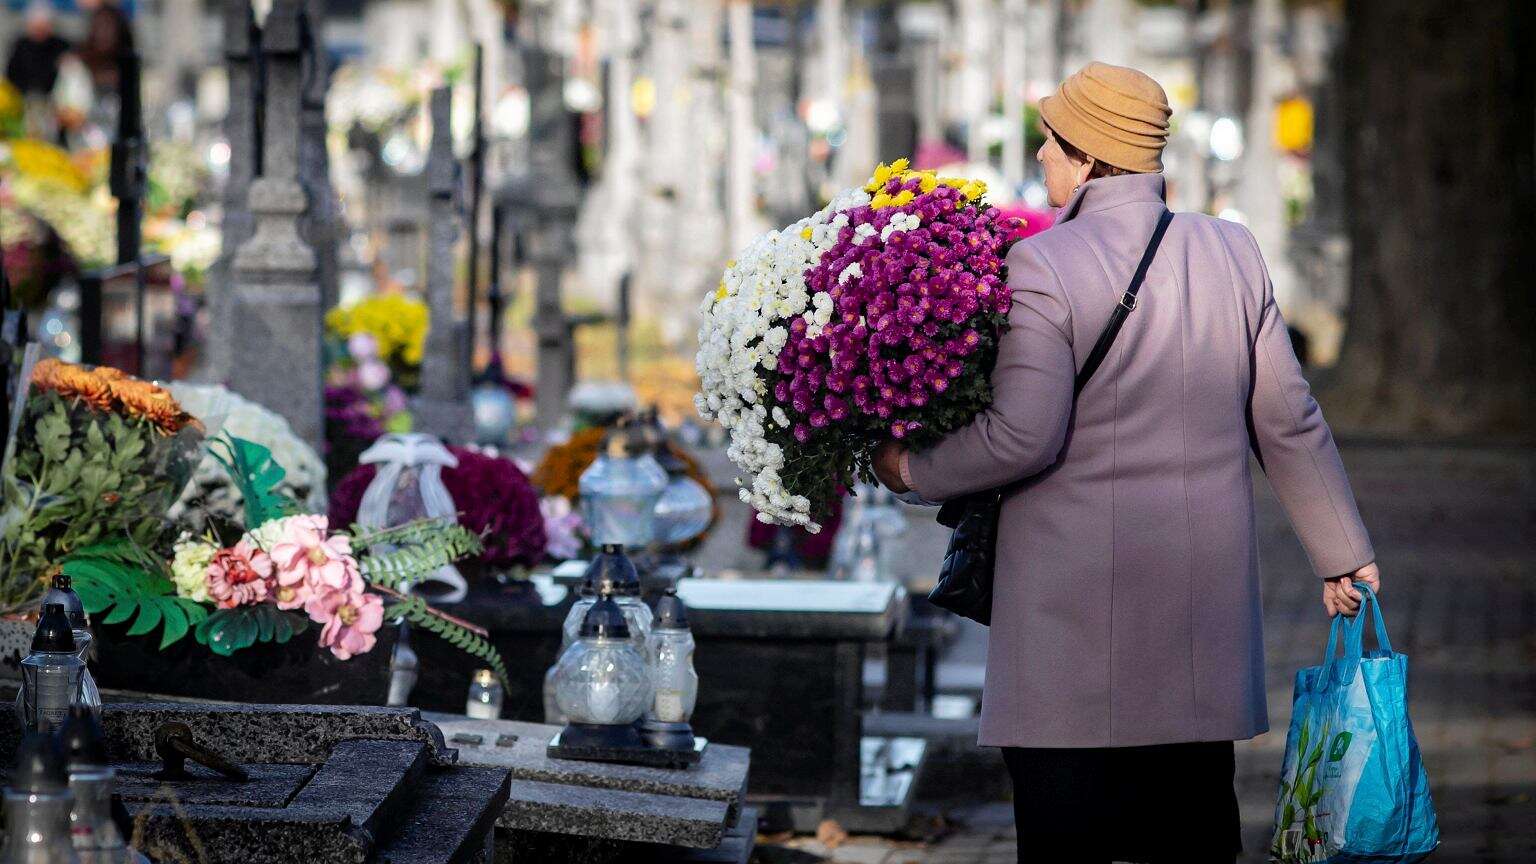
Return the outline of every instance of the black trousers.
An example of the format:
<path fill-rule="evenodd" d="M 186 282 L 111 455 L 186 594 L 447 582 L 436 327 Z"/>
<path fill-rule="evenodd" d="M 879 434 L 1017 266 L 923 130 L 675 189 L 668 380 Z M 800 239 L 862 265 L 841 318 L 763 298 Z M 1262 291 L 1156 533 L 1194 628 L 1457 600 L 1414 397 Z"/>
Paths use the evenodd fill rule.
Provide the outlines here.
<path fill-rule="evenodd" d="M 1142 747 L 1074 749 L 1062 748 L 1001 748 L 1013 782 L 1019 864 L 1103 864 L 1113 861 L 1192 864 L 1231 864 L 1241 852 L 1240 821 L 1234 786 L 1235 764 L 1233 742 L 1201 742 Z"/>

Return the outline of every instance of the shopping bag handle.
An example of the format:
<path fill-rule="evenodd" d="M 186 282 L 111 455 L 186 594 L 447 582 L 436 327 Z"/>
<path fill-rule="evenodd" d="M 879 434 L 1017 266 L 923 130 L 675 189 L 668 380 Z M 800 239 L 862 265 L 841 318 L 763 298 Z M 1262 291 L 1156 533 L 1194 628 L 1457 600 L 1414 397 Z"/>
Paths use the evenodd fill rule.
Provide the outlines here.
<path fill-rule="evenodd" d="M 1353 679 L 1355 670 L 1364 655 L 1364 635 L 1366 608 L 1370 609 L 1378 645 L 1383 650 L 1391 654 L 1392 648 L 1377 596 L 1367 583 L 1355 582 L 1354 587 L 1362 593 L 1362 605 L 1358 613 L 1351 619 L 1339 613 L 1333 616 L 1330 626 L 1330 633 L 1320 678 L 1325 686 L 1332 678 L 1333 667 L 1336 657 L 1340 633 L 1344 633 L 1344 661 L 1347 665 L 1348 672 L 1343 680 L 1347 682 Z"/>

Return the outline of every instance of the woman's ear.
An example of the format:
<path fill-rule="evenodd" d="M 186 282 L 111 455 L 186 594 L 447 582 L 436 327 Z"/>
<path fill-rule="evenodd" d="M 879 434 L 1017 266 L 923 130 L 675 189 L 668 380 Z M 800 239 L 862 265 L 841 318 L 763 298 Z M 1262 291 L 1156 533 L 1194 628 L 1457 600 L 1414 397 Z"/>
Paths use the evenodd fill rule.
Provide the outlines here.
<path fill-rule="evenodd" d="M 1092 175 L 1096 162 L 1095 158 L 1089 157 L 1087 160 L 1075 166 L 1075 187 L 1080 186 L 1088 182 Z"/>

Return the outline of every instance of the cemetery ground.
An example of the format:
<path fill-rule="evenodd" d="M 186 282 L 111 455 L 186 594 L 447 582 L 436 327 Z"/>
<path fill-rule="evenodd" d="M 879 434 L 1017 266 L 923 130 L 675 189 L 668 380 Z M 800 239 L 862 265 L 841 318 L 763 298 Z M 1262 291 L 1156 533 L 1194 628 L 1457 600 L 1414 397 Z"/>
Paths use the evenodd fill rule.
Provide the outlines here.
<path fill-rule="evenodd" d="M 1409 655 L 1410 707 L 1439 813 L 1443 844 L 1430 860 L 1444 864 L 1501 864 L 1536 860 L 1536 488 L 1536 452 L 1532 448 L 1416 445 L 1346 441 L 1341 449 L 1384 572 L 1383 608 L 1394 648 Z M 1243 814 L 1244 863 L 1265 861 L 1295 670 L 1321 660 L 1327 630 L 1316 582 L 1285 518 L 1263 480 L 1257 479 L 1271 732 L 1239 746 L 1237 787 Z M 932 842 L 918 843 L 868 837 L 833 839 L 764 837 L 756 860 L 878 862 L 882 864 L 999 864 L 1016 861 L 1011 811 L 1005 800 L 957 805 L 954 789 L 919 788 L 919 799 L 945 799 L 928 810 L 947 816 L 953 830 Z M 910 510 L 897 564 L 906 578 L 928 577 L 941 559 L 946 535 L 926 511 Z M 985 655 L 985 633 L 979 626 L 967 631 L 938 668 L 940 692 L 975 693 Z M 733 502 L 730 516 L 702 554 L 706 568 L 748 570 L 761 560 L 741 544 L 746 512 Z M 1185 812 L 1169 801 L 1168 831 L 1202 831 L 1201 814 Z M 1000 773 L 996 782 L 975 784 L 990 789 L 1007 790 Z"/>

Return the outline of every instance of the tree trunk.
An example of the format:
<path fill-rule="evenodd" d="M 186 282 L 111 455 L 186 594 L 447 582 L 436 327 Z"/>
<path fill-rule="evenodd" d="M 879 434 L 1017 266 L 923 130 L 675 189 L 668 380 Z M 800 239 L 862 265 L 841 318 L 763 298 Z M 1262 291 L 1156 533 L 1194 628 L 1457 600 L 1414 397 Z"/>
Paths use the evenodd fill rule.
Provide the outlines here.
<path fill-rule="evenodd" d="M 1536 17 L 1526 0 L 1491 0 L 1451 4 L 1418 0 L 1346 0 L 1345 109 L 1348 229 L 1352 246 L 1351 292 L 1343 359 L 1326 404 L 1346 428 L 1437 436 L 1531 435 L 1536 429 L 1536 304 L 1533 299 L 1536 247 L 1536 64 L 1532 60 Z"/>

